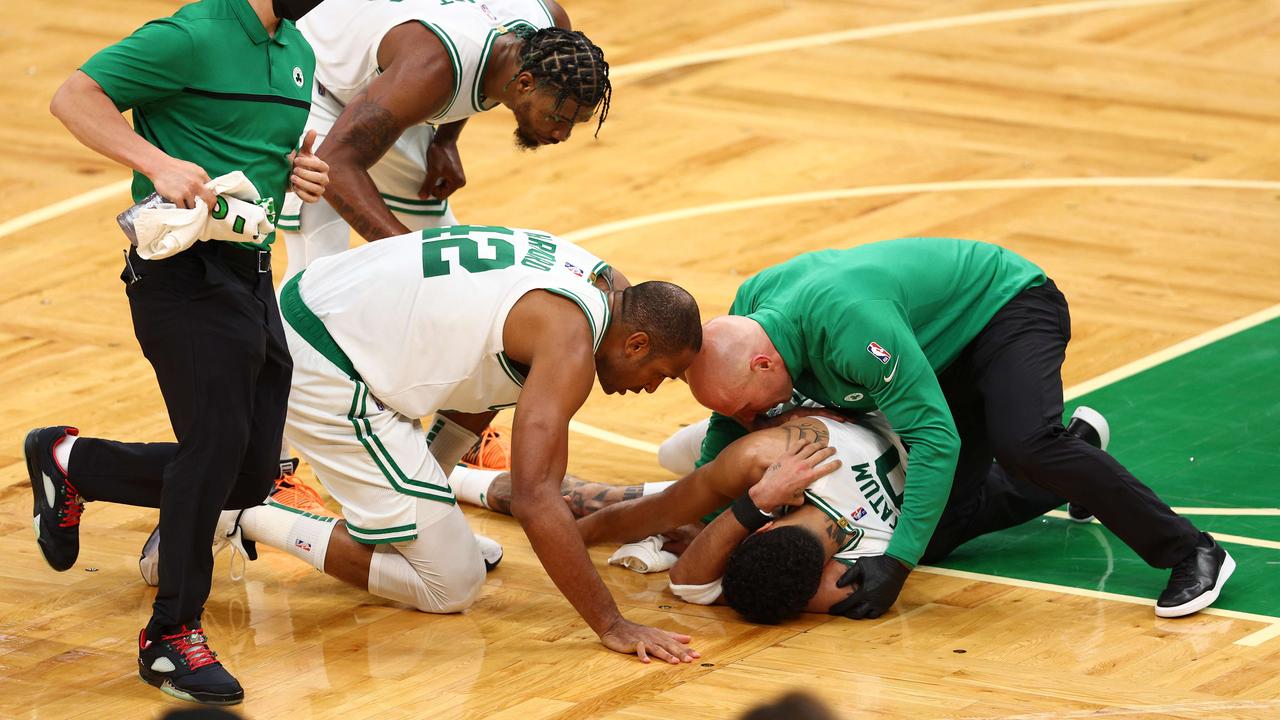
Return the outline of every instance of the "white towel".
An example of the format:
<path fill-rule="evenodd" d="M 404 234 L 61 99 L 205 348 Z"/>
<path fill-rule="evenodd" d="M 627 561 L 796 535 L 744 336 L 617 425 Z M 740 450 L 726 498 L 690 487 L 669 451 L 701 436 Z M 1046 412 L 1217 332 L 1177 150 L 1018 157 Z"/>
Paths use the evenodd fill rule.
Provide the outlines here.
<path fill-rule="evenodd" d="M 257 242 L 274 230 L 267 208 L 256 204 L 260 199 L 259 193 L 242 171 L 235 171 L 210 180 L 205 186 L 219 196 L 219 203 L 212 214 L 203 199 L 197 197 L 194 208 L 186 209 L 167 203 L 140 211 L 133 224 L 138 242 L 137 251 L 140 257 L 147 260 L 167 258 L 191 247 L 195 242 L 213 239 L 237 242 Z"/>
<path fill-rule="evenodd" d="M 714 604 L 720 597 L 722 593 L 722 579 L 718 578 L 711 582 L 699 585 L 680 585 L 669 582 L 669 587 L 674 594 L 686 602 L 694 604 L 707 605 Z"/>
<path fill-rule="evenodd" d="M 609 559 L 609 564 L 621 566 L 639 573 L 648 573 L 665 571 L 671 568 L 677 560 L 677 556 L 670 552 L 661 549 L 665 540 L 659 536 L 651 536 L 640 541 L 622 545 Z"/>

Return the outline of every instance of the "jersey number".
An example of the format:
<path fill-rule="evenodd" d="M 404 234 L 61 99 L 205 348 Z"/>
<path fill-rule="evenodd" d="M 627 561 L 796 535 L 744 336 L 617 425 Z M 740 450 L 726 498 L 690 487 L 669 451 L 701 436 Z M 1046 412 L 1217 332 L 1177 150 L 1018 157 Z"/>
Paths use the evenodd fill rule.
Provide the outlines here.
<path fill-rule="evenodd" d="M 455 249 L 457 254 L 457 264 L 468 273 L 478 273 L 507 268 L 515 264 L 515 247 L 510 241 L 496 237 L 485 237 L 485 241 L 492 257 L 480 257 L 480 243 L 476 238 L 455 236 L 432 240 L 428 239 L 422 246 L 423 268 L 424 279 L 451 274 L 453 267 L 445 256 L 446 249 Z M 425 239 L 441 231 L 428 231 L 423 234 Z M 470 226 L 461 226 L 466 229 L 480 229 Z M 458 228 L 446 228 L 457 232 Z"/>

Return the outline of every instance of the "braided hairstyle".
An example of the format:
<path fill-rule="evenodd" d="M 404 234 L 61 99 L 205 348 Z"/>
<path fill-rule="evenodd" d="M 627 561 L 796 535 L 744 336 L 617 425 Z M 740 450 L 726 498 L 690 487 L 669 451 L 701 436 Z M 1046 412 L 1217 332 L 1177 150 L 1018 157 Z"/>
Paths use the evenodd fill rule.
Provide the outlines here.
<path fill-rule="evenodd" d="M 611 97 L 608 63 L 604 59 L 603 51 L 589 40 L 584 33 L 554 26 L 536 30 L 530 26 L 521 25 L 512 29 L 513 33 L 523 41 L 516 73 L 529 72 L 539 86 L 547 85 L 555 89 L 557 106 L 569 97 L 581 106 L 599 110 L 596 137 L 608 114 Z"/>

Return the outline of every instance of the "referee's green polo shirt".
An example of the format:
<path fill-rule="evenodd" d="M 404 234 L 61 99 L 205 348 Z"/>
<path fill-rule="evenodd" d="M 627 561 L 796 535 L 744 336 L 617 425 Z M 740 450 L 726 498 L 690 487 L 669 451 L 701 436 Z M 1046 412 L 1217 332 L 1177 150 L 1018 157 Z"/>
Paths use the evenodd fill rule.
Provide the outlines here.
<path fill-rule="evenodd" d="M 241 169 L 263 197 L 273 199 L 271 220 L 281 208 L 291 169 L 289 154 L 296 148 L 309 112 L 315 61 L 313 51 L 292 21 L 281 20 L 274 37 L 269 35 L 247 0 L 203 0 L 180 8 L 173 16 L 151 21 L 121 41 L 96 53 L 80 69 L 96 81 L 121 111 L 132 108 L 135 130 L 145 139 L 171 156 L 200 165 L 211 178 Z M 135 203 L 155 190 L 149 178 L 135 171 L 132 190 Z M 253 248 L 267 249 L 275 233 Z"/>

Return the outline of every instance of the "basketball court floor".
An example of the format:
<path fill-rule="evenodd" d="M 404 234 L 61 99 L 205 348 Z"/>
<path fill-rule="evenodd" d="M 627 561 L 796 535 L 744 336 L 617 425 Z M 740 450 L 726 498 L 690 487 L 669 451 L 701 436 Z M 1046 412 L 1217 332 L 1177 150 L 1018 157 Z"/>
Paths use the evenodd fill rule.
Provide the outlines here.
<path fill-rule="evenodd" d="M 502 109 L 471 120 L 460 143 L 469 184 L 453 201 L 461 221 L 540 228 L 576 240 L 635 279 L 673 280 L 692 290 L 708 318 L 724 312 L 742 278 L 803 251 L 921 234 L 999 242 L 1043 266 L 1069 298 L 1074 334 L 1065 369 L 1069 408 L 1085 402 L 1109 415 L 1115 456 L 1227 547 L 1240 566 L 1214 610 L 1177 621 L 1156 619 L 1149 605 L 1166 580 L 1099 526 L 1070 524 L 1060 513 L 971 543 L 942 566 L 915 571 L 893 612 L 871 622 L 812 615 L 773 628 L 744 624 L 728 609 L 685 605 L 665 591 L 666 579 L 605 566 L 611 547 L 592 554 L 627 616 L 692 634 L 702 660 L 682 667 L 648 665 L 604 650 L 547 578 L 514 520 L 469 508 L 473 528 L 503 542 L 507 555 L 474 608 L 461 616 L 430 616 L 380 601 L 270 550 L 234 582 L 222 557 L 204 620 L 216 650 L 246 687 L 246 718 L 728 718 L 794 687 L 810 690 L 845 718 L 1280 718 L 1280 150 L 1280 5 L 1266 0 L 753 0 L 746 2 L 563 0 L 573 22 L 606 50 L 615 83 L 614 108 L 598 139 L 582 128 L 567 144 L 527 154 L 512 148 L 510 115 Z M 179 705 L 137 679 L 135 642 L 153 595 L 137 576 L 136 555 L 156 519 L 153 510 L 88 505 L 78 565 L 63 574 L 47 568 L 33 541 L 21 438 L 33 426 L 67 422 L 92 435 L 147 440 L 172 439 L 154 377 L 133 338 L 119 275 L 123 240 L 112 218 L 129 203 L 126 171 L 83 148 L 46 112 L 54 88 L 93 52 L 179 6 L 170 0 L 71 0 L 56 5 L 0 2 L 0 394 L 0 718 L 150 718 Z M 667 479 L 652 451 L 670 432 L 705 415 L 680 383 L 648 396 L 592 397 L 572 428 L 570 471 L 588 479 L 622 483 Z"/>

